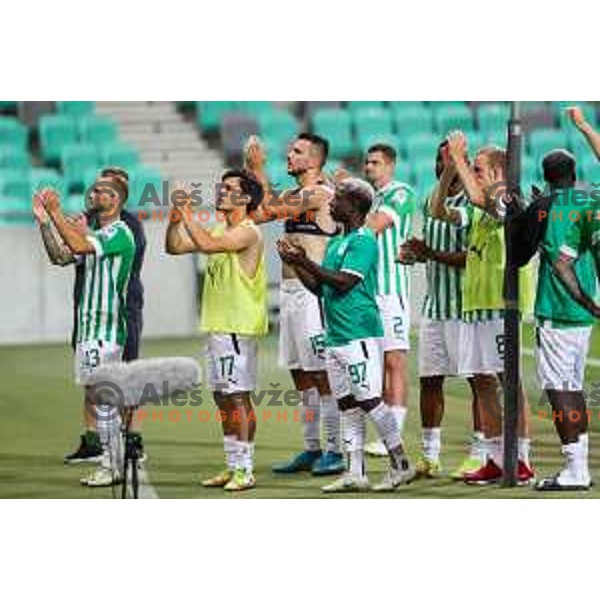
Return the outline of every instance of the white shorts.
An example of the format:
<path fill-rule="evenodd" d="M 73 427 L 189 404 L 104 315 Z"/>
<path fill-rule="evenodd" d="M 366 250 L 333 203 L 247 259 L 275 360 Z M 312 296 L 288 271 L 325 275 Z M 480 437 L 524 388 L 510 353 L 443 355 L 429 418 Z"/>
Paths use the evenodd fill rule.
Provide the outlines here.
<path fill-rule="evenodd" d="M 410 350 L 410 341 L 409 337 L 410 329 L 410 312 L 402 307 L 399 295 L 385 295 L 381 294 L 376 297 L 382 320 L 384 332 L 384 351 L 401 350 Z"/>
<path fill-rule="evenodd" d="M 325 370 L 325 334 L 320 303 L 318 298 L 304 287 L 300 281 L 293 279 L 281 281 L 280 302 L 280 324 L 279 363 L 281 367 L 291 370 L 301 369 L 307 371 L 318 371 Z"/>
<path fill-rule="evenodd" d="M 122 362 L 122 347 L 115 343 L 98 340 L 84 342 L 78 343 L 75 350 L 74 363 L 75 382 L 79 385 L 87 385 L 87 380 L 98 367 L 110 364 Z"/>
<path fill-rule="evenodd" d="M 208 339 L 207 382 L 208 389 L 225 394 L 230 394 L 253 391 L 256 387 L 257 359 L 257 341 L 254 337 L 235 334 L 210 334 Z"/>
<path fill-rule="evenodd" d="M 536 325 L 536 345 L 535 349 L 538 383 L 542 389 L 552 389 L 570 391 L 579 391 L 583 389 L 585 362 L 589 347 L 589 343 L 592 327 L 554 328 L 549 324 Z"/>
<path fill-rule="evenodd" d="M 337 400 L 352 394 L 357 401 L 381 397 L 383 382 L 383 338 L 368 338 L 360 340 L 355 340 L 344 346 L 327 348 L 327 370 L 333 398 Z"/>
<path fill-rule="evenodd" d="M 458 372 L 463 375 L 478 374 L 496 374 L 504 372 L 504 353 L 505 349 L 504 320 L 500 319 L 478 322 L 465 322 L 460 329 Z"/>
<path fill-rule="evenodd" d="M 419 335 L 418 368 L 419 377 L 448 376 L 456 376 L 459 372 L 459 347 L 461 332 L 464 323 L 459 320 L 432 320 L 423 317 L 420 324 Z"/>

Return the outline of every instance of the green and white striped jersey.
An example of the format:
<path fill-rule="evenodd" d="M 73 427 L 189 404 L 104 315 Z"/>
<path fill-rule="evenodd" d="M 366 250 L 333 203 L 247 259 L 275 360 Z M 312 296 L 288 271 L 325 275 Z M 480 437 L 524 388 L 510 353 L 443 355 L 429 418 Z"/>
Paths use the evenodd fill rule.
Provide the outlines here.
<path fill-rule="evenodd" d="M 460 320 L 462 316 L 462 290 L 464 269 L 458 268 L 430 260 L 426 264 L 426 291 L 422 311 L 423 316 L 431 320 Z M 423 206 L 423 238 L 427 246 L 437 252 L 466 252 L 468 248 L 469 230 L 469 224 L 463 227 L 458 227 L 450 223 L 432 218 L 430 211 L 430 198 L 428 197 Z M 447 206 L 452 208 L 467 207 L 469 203 L 468 199 L 463 192 L 448 198 L 445 202 Z"/>
<path fill-rule="evenodd" d="M 378 280 L 377 291 L 378 295 L 399 295 L 403 306 L 408 308 L 409 282 L 409 274 L 407 266 L 396 263 L 399 247 L 408 240 L 412 230 L 412 217 L 415 207 L 415 194 L 411 187 L 398 181 L 393 181 L 376 191 L 373 211 L 382 212 L 392 217 L 393 224 L 377 236 L 379 251 Z"/>
<path fill-rule="evenodd" d="M 126 302 L 127 287 L 135 252 L 135 241 L 132 233 L 123 221 L 118 221 L 88 234 L 87 239 L 95 247 L 95 253 L 83 255 L 85 270 L 83 290 L 77 309 L 77 319 L 78 343 L 99 340 L 116 343 L 123 346 L 127 335 Z"/>

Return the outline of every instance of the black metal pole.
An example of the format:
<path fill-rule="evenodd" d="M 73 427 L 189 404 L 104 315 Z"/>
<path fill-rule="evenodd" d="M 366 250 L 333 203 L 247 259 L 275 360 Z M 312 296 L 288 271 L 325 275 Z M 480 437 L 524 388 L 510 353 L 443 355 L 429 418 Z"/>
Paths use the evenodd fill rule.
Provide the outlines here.
<path fill-rule="evenodd" d="M 505 330 L 504 383 L 504 467 L 503 485 L 511 487 L 517 485 L 518 437 L 520 370 L 520 331 L 519 294 L 519 271 L 513 259 L 513 246 L 511 242 L 511 214 L 518 209 L 513 202 L 508 206 L 504 228 L 506 245 L 505 284 Z M 511 112 L 508 127 L 507 166 L 507 191 L 520 198 L 522 138 L 521 109 L 520 102 L 511 102 Z"/>

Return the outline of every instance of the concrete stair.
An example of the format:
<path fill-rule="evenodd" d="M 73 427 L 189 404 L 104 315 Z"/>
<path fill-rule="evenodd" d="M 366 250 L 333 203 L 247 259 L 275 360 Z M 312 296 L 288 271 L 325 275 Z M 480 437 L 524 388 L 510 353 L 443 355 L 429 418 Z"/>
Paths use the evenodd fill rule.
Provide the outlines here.
<path fill-rule="evenodd" d="M 200 136 L 194 124 L 186 121 L 177 110 L 174 102 L 98 102 L 96 106 L 97 113 L 111 116 L 118 124 L 121 138 L 138 149 L 143 163 L 159 170 L 163 178 L 171 182 L 184 181 L 201 182 L 203 190 L 212 189 L 225 167 L 219 153 L 208 148 Z"/>

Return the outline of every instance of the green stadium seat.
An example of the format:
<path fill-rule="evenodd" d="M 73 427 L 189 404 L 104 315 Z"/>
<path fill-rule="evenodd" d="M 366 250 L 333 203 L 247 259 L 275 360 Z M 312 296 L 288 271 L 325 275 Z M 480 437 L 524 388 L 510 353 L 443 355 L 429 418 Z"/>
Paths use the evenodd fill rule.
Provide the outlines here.
<path fill-rule="evenodd" d="M 441 106 L 434 106 L 433 110 L 435 130 L 442 135 L 446 135 L 450 130 L 459 129 L 468 132 L 472 131 L 474 127 L 473 113 L 471 109 L 465 105 L 445 105 Z"/>
<path fill-rule="evenodd" d="M 239 103 L 238 101 L 196 101 L 197 123 L 202 130 L 209 133 L 216 132 L 219 128 L 222 116 L 229 112 L 235 112 Z"/>
<path fill-rule="evenodd" d="M 27 202 L 31 200 L 30 191 L 29 175 L 26 171 L 18 170 L 2 170 L 4 171 L 0 177 L 0 197 L 11 198 L 25 202 Z"/>
<path fill-rule="evenodd" d="M 89 101 L 57 101 L 56 106 L 57 112 L 60 114 L 78 117 L 92 115 L 95 113 L 95 102 Z"/>
<path fill-rule="evenodd" d="M 122 168 L 128 170 L 139 165 L 140 159 L 138 152 L 134 147 L 128 144 L 120 142 L 115 143 L 102 146 L 99 149 L 100 158 L 103 166 L 113 166 Z"/>
<path fill-rule="evenodd" d="M 569 147 L 569 140 L 566 131 L 555 129 L 542 129 L 529 132 L 527 143 L 529 152 L 536 160 L 541 161 L 544 155 L 550 151 L 556 149 L 565 149 Z"/>
<path fill-rule="evenodd" d="M 357 110 L 351 114 L 356 138 L 362 147 L 362 141 L 373 136 L 384 135 L 388 135 L 392 133 L 392 115 L 389 110 L 380 108 L 368 108 Z"/>
<path fill-rule="evenodd" d="M 477 119 L 478 129 L 485 132 L 492 131 L 506 131 L 508 119 L 510 115 L 510 109 L 506 104 L 498 103 L 482 103 L 477 110 Z"/>
<path fill-rule="evenodd" d="M 56 171 L 53 169 L 36 168 L 31 170 L 29 174 L 30 188 L 30 195 L 32 196 L 44 188 L 51 188 L 57 191 L 61 199 L 64 199 L 67 193 L 67 183 L 63 177 Z"/>
<path fill-rule="evenodd" d="M 399 153 L 399 147 L 400 141 L 399 136 L 391 133 L 384 133 L 382 134 L 375 134 L 367 135 L 358 140 L 361 157 L 364 157 L 371 146 L 378 143 L 390 145 Z"/>
<path fill-rule="evenodd" d="M 438 110 L 442 108 L 455 107 L 467 107 L 466 101 L 426 101 L 427 105 L 433 110 Z"/>
<path fill-rule="evenodd" d="M 261 139 L 264 143 L 268 151 L 272 152 L 277 156 L 281 156 L 285 155 L 288 145 L 291 141 L 299 132 L 299 124 L 293 115 L 289 112 L 285 110 L 275 110 L 263 114 L 257 117 L 259 125 Z"/>
<path fill-rule="evenodd" d="M 593 154 L 593 152 L 587 140 L 580 131 L 573 127 L 567 130 L 568 148 L 574 155 L 578 162 L 588 155 Z"/>
<path fill-rule="evenodd" d="M 347 101 L 346 104 L 347 109 L 352 113 L 366 109 L 379 108 L 383 108 L 384 104 L 383 101 Z"/>
<path fill-rule="evenodd" d="M 399 112 L 404 110 L 408 110 L 417 109 L 427 108 L 426 103 L 422 101 L 389 101 L 388 104 L 389 108 L 394 112 Z"/>
<path fill-rule="evenodd" d="M 39 130 L 42 154 L 46 162 L 58 162 L 61 154 L 61 150 L 66 146 L 74 144 L 78 142 L 78 132 L 75 120 L 71 116 L 55 115 L 43 115 L 39 121 Z"/>
<path fill-rule="evenodd" d="M 63 203 L 63 208 L 66 213 L 72 215 L 81 213 L 86 211 L 85 196 L 84 192 L 77 194 L 70 194 L 64 198 Z"/>
<path fill-rule="evenodd" d="M 287 163 L 282 161 L 274 161 L 266 165 L 267 174 L 270 185 L 279 189 L 284 189 L 293 188 L 297 186 L 295 179 L 287 173 Z"/>
<path fill-rule="evenodd" d="M 525 196 L 529 198 L 531 191 L 531 186 L 534 185 L 543 188 L 543 178 L 541 174 L 541 165 L 536 161 L 534 157 L 527 155 L 522 156 L 521 173 L 521 188 Z"/>
<path fill-rule="evenodd" d="M 87 176 L 90 170 L 100 167 L 100 159 L 96 147 L 90 144 L 73 144 L 63 148 L 61 152 L 61 164 L 63 173 L 67 183 L 68 191 L 85 189 L 89 182 Z"/>
<path fill-rule="evenodd" d="M 157 210 L 161 208 L 168 209 L 170 206 L 170 198 L 163 199 L 163 179 L 161 174 L 157 169 L 146 166 L 141 166 L 130 170 L 129 175 L 129 196 L 127 204 L 129 209 L 133 211 L 144 210 L 148 211 Z"/>
<path fill-rule="evenodd" d="M 25 149 L 18 147 L 0 145 L 0 168 L 24 169 L 30 167 L 30 161 L 28 153 Z"/>
<path fill-rule="evenodd" d="M 395 168 L 394 175 L 394 179 L 398 181 L 406 183 L 411 181 L 411 171 L 410 166 L 406 161 L 398 160 Z"/>
<path fill-rule="evenodd" d="M 341 169 L 345 169 L 345 165 L 344 165 L 343 161 L 337 160 L 328 160 L 324 168 L 324 172 L 332 176 L 334 175 L 337 170 Z"/>
<path fill-rule="evenodd" d="M 411 162 L 423 160 L 434 161 L 437 153 L 437 149 L 441 139 L 438 135 L 430 133 L 422 133 L 400 138 L 401 147 L 404 154 Z"/>
<path fill-rule="evenodd" d="M 0 111 L 16 111 L 18 106 L 18 102 L 16 101 L 0 101 Z"/>
<path fill-rule="evenodd" d="M 392 116 L 395 130 L 401 136 L 419 133 L 428 133 L 433 132 L 433 114 L 431 110 L 423 105 L 406 108 L 400 108 L 395 105 L 392 109 Z"/>
<path fill-rule="evenodd" d="M 272 101 L 237 101 L 236 111 L 254 116 L 258 118 L 264 115 L 272 112 L 276 110 Z"/>
<path fill-rule="evenodd" d="M 595 155 L 594 156 L 591 152 L 578 161 L 578 174 L 581 179 L 589 183 L 593 183 L 597 184 L 600 183 L 600 164 Z"/>
<path fill-rule="evenodd" d="M 325 137 L 330 142 L 330 156 L 335 159 L 343 159 L 353 154 L 355 149 L 351 128 L 351 121 L 349 112 L 343 109 L 321 109 L 314 112 L 312 118 L 312 128 L 314 132 Z"/>
<path fill-rule="evenodd" d="M 7 146 L 14 146 L 20 148 L 26 148 L 28 140 L 28 131 L 26 126 L 17 119 L 12 117 L 0 117 L 0 145 Z"/>
<path fill-rule="evenodd" d="M 430 194 L 437 182 L 435 171 L 435 155 L 433 155 L 428 159 L 424 159 L 412 164 L 411 175 L 411 181 L 417 192 L 418 197 L 424 199 Z"/>
<path fill-rule="evenodd" d="M 112 143 L 117 139 L 118 133 L 116 122 L 111 117 L 106 117 L 90 116 L 77 119 L 77 125 L 80 142 L 99 146 L 103 146 Z"/>
<path fill-rule="evenodd" d="M 470 132 L 467 136 L 467 141 L 469 154 L 473 156 L 479 149 L 490 146 L 496 146 L 504 149 L 506 145 L 506 132 L 500 129 L 501 130 L 478 131 Z"/>
<path fill-rule="evenodd" d="M 29 198 L 7 196 L 0 199 L 0 225 L 9 226 L 28 224 L 33 223 L 33 216 L 31 206 L 31 202 Z"/>

